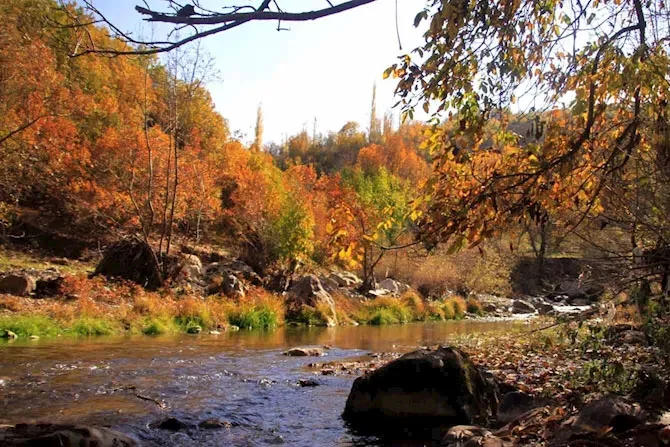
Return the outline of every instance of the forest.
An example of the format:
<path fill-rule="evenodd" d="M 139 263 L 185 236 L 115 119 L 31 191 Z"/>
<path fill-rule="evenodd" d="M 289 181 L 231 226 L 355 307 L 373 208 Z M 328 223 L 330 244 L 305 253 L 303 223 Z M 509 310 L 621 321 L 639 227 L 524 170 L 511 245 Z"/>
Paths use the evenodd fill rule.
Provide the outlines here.
<path fill-rule="evenodd" d="M 497 428 L 495 432 L 441 432 L 439 445 L 629 445 L 662 446 L 670 439 L 666 409 L 670 406 L 669 356 L 670 232 L 670 127 L 668 120 L 670 15 L 664 1 L 608 0 L 556 2 L 552 0 L 487 1 L 431 0 L 418 7 L 412 24 L 424 31 L 423 44 L 380 69 L 380 78 L 396 81 L 394 110 L 378 111 L 376 85 L 370 85 L 369 122 L 346 121 L 339 130 L 322 133 L 306 128 L 280 142 L 265 140 L 263 107 L 259 106 L 251 142 L 230 127 L 225 106 L 217 110 L 206 85 L 217 76 L 211 56 L 201 47 L 201 37 L 255 20 L 311 20 L 373 2 L 353 0 L 319 11 L 287 14 L 274 2 L 217 13 L 203 7 L 167 2 L 175 11 L 135 7 L 145 20 L 201 30 L 183 40 L 142 42 L 119 31 L 91 2 L 63 3 L 52 0 L 0 0 L 0 218 L 0 335 L 11 342 L 66 336 L 215 335 L 234 331 L 444 322 L 511 323 L 501 334 L 458 341 L 468 358 L 493 370 L 499 385 L 493 392 L 477 368 L 442 346 L 426 354 L 464 370 L 471 401 L 462 422 Z M 371 424 L 366 394 L 378 374 L 393 380 L 394 362 L 415 361 L 394 351 L 357 364 L 311 365 L 324 375 L 367 373 L 355 381 L 343 416 L 350 424 Z M 503 422 L 503 404 L 511 398 L 516 416 Z M 452 407 L 463 400 L 450 388 L 444 396 Z M 483 415 L 492 408 L 499 414 L 495 423 Z M 418 109 L 430 117 L 426 122 L 413 119 Z M 606 421 L 597 420 L 593 412 L 613 415 Z M 423 426 L 428 417 L 417 410 Z"/>

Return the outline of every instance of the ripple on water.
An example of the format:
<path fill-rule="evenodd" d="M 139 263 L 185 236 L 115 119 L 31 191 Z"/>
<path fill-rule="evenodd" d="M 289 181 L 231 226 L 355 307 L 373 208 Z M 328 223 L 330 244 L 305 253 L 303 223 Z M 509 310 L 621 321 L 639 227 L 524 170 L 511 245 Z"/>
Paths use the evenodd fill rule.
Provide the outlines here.
<path fill-rule="evenodd" d="M 348 432 L 340 417 L 354 376 L 318 376 L 318 387 L 301 387 L 296 385 L 299 380 L 314 377 L 314 370 L 307 367 L 315 358 L 282 356 L 282 351 L 295 346 L 335 346 L 318 362 L 343 360 L 375 351 L 405 349 L 424 344 L 447 343 L 451 335 L 498 329 L 510 324 L 464 322 L 384 327 L 282 329 L 270 332 L 241 331 L 220 336 L 46 340 L 22 344 L 0 345 L 0 423 L 13 423 L 29 420 L 109 425 L 118 430 L 132 434 L 148 445 L 193 446 L 248 446 L 284 444 L 294 446 L 333 445 L 347 446 L 374 445 L 378 440 L 355 436 Z M 149 427 L 151 423 L 172 416 L 188 423 L 192 428 L 174 432 Z M 199 422 L 211 418 L 229 422 L 229 428 L 203 429 L 196 427 Z"/>

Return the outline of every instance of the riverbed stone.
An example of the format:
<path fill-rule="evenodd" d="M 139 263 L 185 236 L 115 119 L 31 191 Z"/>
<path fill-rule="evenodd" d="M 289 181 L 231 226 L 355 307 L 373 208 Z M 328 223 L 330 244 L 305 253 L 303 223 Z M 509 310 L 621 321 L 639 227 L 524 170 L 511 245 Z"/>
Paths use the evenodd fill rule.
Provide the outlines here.
<path fill-rule="evenodd" d="M 216 429 L 229 428 L 233 426 L 231 422 L 223 420 L 216 418 L 211 418 L 198 423 L 198 427 L 202 429 Z"/>
<path fill-rule="evenodd" d="M 629 345 L 643 345 L 647 344 L 647 337 L 643 331 L 635 330 L 628 330 L 621 333 L 620 338 L 623 343 Z"/>
<path fill-rule="evenodd" d="M 325 356 L 326 354 L 322 348 L 312 347 L 296 347 L 298 348 L 293 348 L 286 351 L 283 354 L 287 356 L 297 357 L 308 356 Z"/>
<path fill-rule="evenodd" d="M 9 330 L 5 330 L 7 329 L 0 331 L 0 338 L 9 339 L 15 339 L 18 337 L 17 334 Z"/>
<path fill-rule="evenodd" d="M 297 384 L 301 387 L 315 387 L 320 385 L 321 384 L 317 381 L 313 379 L 299 379 Z"/>
<path fill-rule="evenodd" d="M 399 424 L 405 427 L 419 427 L 453 425 L 492 420 L 495 416 L 498 401 L 495 385 L 486 379 L 482 371 L 474 365 L 467 355 L 459 349 L 450 347 L 440 347 L 433 349 L 425 348 L 406 354 L 374 371 L 355 380 L 345 406 L 343 418 L 356 427 L 378 428 L 382 430 L 390 424 Z"/>
<path fill-rule="evenodd" d="M 149 425 L 152 427 L 164 430 L 174 431 L 178 431 L 187 429 L 192 428 L 192 424 L 187 423 L 175 417 L 169 417 L 162 420 L 154 422 L 154 423 Z"/>
<path fill-rule="evenodd" d="M 104 427 L 46 424 L 19 424 L 15 426 L 10 426 L 0 431 L 0 444 L 4 447 L 61 447 L 65 446 L 80 447 L 132 447 L 140 445 L 137 441 L 128 436 L 114 430 Z"/>
<path fill-rule="evenodd" d="M 506 447 L 506 443 L 501 439 L 493 434 L 490 430 L 482 427 L 469 425 L 459 425 L 450 428 L 442 440 L 442 445 L 449 447 Z"/>
<path fill-rule="evenodd" d="M 590 402 L 582 408 L 575 419 L 571 424 L 572 429 L 590 432 L 604 432 L 609 429 L 617 433 L 623 432 L 643 423 L 646 415 L 639 404 L 629 402 L 621 397 L 614 395 L 607 395 Z"/>
<path fill-rule="evenodd" d="M 505 424 L 513 421 L 523 414 L 540 405 L 533 397 L 526 393 L 519 391 L 512 391 L 503 395 L 499 404 L 497 414 L 498 421 Z"/>
<path fill-rule="evenodd" d="M 477 426 L 469 425 L 457 425 L 450 428 L 444 436 L 443 441 L 448 444 L 456 442 L 463 442 L 475 437 L 483 437 L 493 435 L 488 429 Z"/>
<path fill-rule="evenodd" d="M 517 314 L 526 314 L 535 313 L 535 307 L 529 303 L 525 301 L 519 300 L 514 300 L 512 304 L 512 310 L 511 308 L 512 313 Z"/>
<path fill-rule="evenodd" d="M 27 296 L 34 292 L 36 287 L 36 281 L 32 276 L 25 274 L 9 274 L 0 279 L 0 294 L 7 294 L 19 296 Z"/>

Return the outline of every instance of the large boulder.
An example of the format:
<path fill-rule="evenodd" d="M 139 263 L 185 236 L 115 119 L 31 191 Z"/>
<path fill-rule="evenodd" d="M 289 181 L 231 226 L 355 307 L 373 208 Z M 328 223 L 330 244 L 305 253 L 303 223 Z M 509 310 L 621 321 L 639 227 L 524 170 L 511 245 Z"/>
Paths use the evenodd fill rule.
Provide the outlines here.
<path fill-rule="evenodd" d="M 392 294 L 396 296 L 401 295 L 405 293 L 411 289 L 408 285 L 390 278 L 386 278 L 378 283 L 378 289 L 383 289 L 387 290 Z"/>
<path fill-rule="evenodd" d="M 15 426 L 10 426 L 0 430 L 0 445 L 8 447 L 61 447 L 65 446 L 90 447 L 133 447 L 138 445 L 137 441 L 123 434 L 104 427 L 94 427 L 67 425 L 45 424 L 19 424 Z"/>
<path fill-rule="evenodd" d="M 203 268 L 201 260 L 196 255 L 192 254 L 182 254 L 180 260 L 181 274 L 186 280 L 193 281 L 200 280 L 203 275 Z"/>
<path fill-rule="evenodd" d="M 355 287 L 362 284 L 362 280 L 354 274 L 350 272 L 343 271 L 341 272 L 332 272 L 329 276 L 329 278 L 337 283 L 339 287 Z"/>
<path fill-rule="evenodd" d="M 456 348 L 441 347 L 434 349 L 421 349 L 407 354 L 366 375 L 356 379 L 346 403 L 343 418 L 357 428 L 383 430 L 391 426 L 426 428 L 488 421 L 494 419 L 498 403 L 496 386 L 485 378 L 483 372 L 474 365 L 466 354 Z"/>
<path fill-rule="evenodd" d="M 623 432 L 643 423 L 646 415 L 638 403 L 631 403 L 616 395 L 607 395 L 590 402 L 582 408 L 573 421 L 567 423 L 574 429 L 578 431 L 589 432 L 604 432 L 611 430 L 617 433 Z"/>
<path fill-rule="evenodd" d="M 17 274 L 9 274 L 0 279 L 0 294 L 7 294 L 19 296 L 27 296 L 36 290 L 36 280 L 28 274 L 19 273 Z"/>
<path fill-rule="evenodd" d="M 327 277 L 322 275 L 318 277 L 320 282 L 321 282 L 322 286 L 326 292 L 331 293 L 336 292 L 340 288 L 339 283 L 330 277 L 331 276 Z"/>
<path fill-rule="evenodd" d="M 526 314 L 535 313 L 536 309 L 529 303 L 525 301 L 519 300 L 513 300 L 511 311 L 515 314 Z"/>
<path fill-rule="evenodd" d="M 139 241 L 129 240 L 122 240 L 108 248 L 95 270 L 94 275 L 102 275 L 108 277 L 113 277 L 122 278 L 136 283 L 148 289 L 157 289 L 163 284 L 158 266 L 156 264 L 155 257 L 151 247 L 144 243 Z"/>
<path fill-rule="evenodd" d="M 296 281 L 289 287 L 287 303 L 290 307 L 295 309 L 305 305 L 316 308 L 316 307 L 327 306 L 331 314 L 324 316 L 328 318 L 327 325 L 331 326 L 337 325 L 337 318 L 334 301 L 331 295 L 325 291 L 318 278 L 314 275 L 307 275 Z"/>

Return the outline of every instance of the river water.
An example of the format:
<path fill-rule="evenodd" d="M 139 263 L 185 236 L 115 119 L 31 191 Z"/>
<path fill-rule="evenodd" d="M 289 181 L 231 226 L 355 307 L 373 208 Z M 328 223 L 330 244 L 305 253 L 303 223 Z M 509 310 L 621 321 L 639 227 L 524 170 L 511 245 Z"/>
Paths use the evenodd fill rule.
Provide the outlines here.
<path fill-rule="evenodd" d="M 209 335 L 75 339 L 71 338 L 0 343 L 0 424 L 40 421 L 106 425 L 135 437 L 147 446 L 248 446 L 284 444 L 294 446 L 359 446 L 380 444 L 379 439 L 358 436 L 348 430 L 340 417 L 355 375 L 316 375 L 308 363 L 359 359 L 372 352 L 407 351 L 423 345 L 446 344 L 456 336 L 504 329 L 512 323 L 458 322 L 327 328 L 281 328 L 271 331 L 243 331 Z M 281 353 L 292 346 L 330 346 L 325 357 L 287 357 Z M 155 428 L 154 423 L 168 417 L 175 417 L 195 427 L 175 432 Z M 197 429 L 197 423 L 211 417 L 230 422 L 230 427 L 216 430 Z M 300 388 L 297 380 L 314 378 L 321 386 Z"/>

